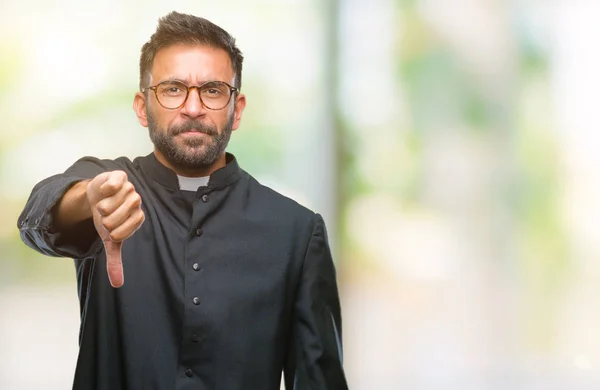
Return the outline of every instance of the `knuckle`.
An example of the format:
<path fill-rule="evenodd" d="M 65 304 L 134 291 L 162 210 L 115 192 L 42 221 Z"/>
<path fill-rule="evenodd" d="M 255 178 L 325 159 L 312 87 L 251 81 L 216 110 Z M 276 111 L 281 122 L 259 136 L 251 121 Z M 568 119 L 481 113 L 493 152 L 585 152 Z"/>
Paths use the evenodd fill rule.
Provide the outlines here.
<path fill-rule="evenodd" d="M 128 181 L 124 182 L 122 187 L 125 191 L 129 193 L 130 192 L 134 191 L 135 189 L 132 183 Z"/>
<path fill-rule="evenodd" d="M 103 227 L 111 234 L 111 233 L 115 228 L 116 227 L 113 221 L 112 221 L 108 218 L 102 218 L 101 222 Z"/>
<path fill-rule="evenodd" d="M 118 186 L 122 186 L 125 181 L 127 180 L 127 176 L 125 172 L 117 170 L 118 171 L 113 171 L 109 172 L 109 176 L 107 181 L 114 185 Z"/>
<path fill-rule="evenodd" d="M 110 176 L 110 172 L 102 172 L 94 177 L 92 180 L 94 182 L 103 182 L 107 180 Z"/>
<path fill-rule="evenodd" d="M 128 177 L 126 172 L 122 170 L 116 170 L 118 171 L 114 171 L 117 176 L 123 180 L 127 180 L 127 176 Z"/>
<path fill-rule="evenodd" d="M 119 171 L 112 171 L 111 174 L 111 181 L 115 183 L 120 188 L 126 183 L 128 182 L 127 178 L 127 174 L 123 171 L 117 170 Z"/>
<path fill-rule="evenodd" d="M 105 202 L 99 202 L 96 206 L 97 211 L 103 216 L 107 214 L 109 210 L 108 207 Z"/>
<path fill-rule="evenodd" d="M 138 207 L 141 205 L 142 201 L 141 196 L 136 192 L 131 195 L 131 203 L 134 207 Z"/>
<path fill-rule="evenodd" d="M 113 183 L 116 182 L 120 181 L 122 178 L 120 171 L 110 171 L 108 175 L 108 179 L 107 180 Z"/>
<path fill-rule="evenodd" d="M 119 184 L 114 182 L 113 180 L 109 180 L 103 184 L 103 189 L 105 194 L 111 194 L 118 190 L 119 188 Z"/>
<path fill-rule="evenodd" d="M 110 240 L 114 242 L 118 242 L 122 241 L 122 237 L 120 233 L 116 232 L 110 232 L 109 234 Z"/>

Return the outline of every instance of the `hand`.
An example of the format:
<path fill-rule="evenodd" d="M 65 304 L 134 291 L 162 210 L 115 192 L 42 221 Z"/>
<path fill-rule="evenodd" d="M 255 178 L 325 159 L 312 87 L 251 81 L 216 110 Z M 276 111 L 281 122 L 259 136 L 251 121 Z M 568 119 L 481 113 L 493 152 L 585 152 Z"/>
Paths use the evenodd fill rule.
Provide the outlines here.
<path fill-rule="evenodd" d="M 128 181 L 127 174 L 122 171 L 112 171 L 100 174 L 90 181 L 86 188 L 86 194 L 91 209 L 95 227 L 104 244 L 107 260 L 107 270 L 109 279 L 112 286 L 117 288 L 123 286 L 124 280 L 121 253 L 122 242 L 133 234 L 141 226 L 145 219 L 145 215 L 141 207 L 141 197 L 136 191 L 132 183 Z"/>

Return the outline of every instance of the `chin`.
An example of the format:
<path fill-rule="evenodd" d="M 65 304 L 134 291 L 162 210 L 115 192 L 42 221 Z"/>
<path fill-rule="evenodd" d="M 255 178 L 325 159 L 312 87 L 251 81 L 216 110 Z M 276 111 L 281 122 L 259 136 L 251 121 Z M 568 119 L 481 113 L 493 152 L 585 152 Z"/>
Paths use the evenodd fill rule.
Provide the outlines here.
<path fill-rule="evenodd" d="M 184 152 L 201 150 L 205 148 L 207 144 L 206 140 L 183 140 L 180 142 L 178 142 L 179 149 Z"/>

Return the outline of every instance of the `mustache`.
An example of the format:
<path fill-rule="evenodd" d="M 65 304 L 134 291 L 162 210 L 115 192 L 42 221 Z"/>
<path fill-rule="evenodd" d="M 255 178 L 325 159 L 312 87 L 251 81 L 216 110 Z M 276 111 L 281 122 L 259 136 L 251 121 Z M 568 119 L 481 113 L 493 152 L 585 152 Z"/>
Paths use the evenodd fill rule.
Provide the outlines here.
<path fill-rule="evenodd" d="M 204 124 L 199 121 L 194 120 L 190 120 L 180 125 L 174 125 L 169 128 L 169 133 L 174 136 L 182 133 L 191 131 L 192 130 L 212 136 L 216 136 L 217 132 L 216 128 L 212 126 Z"/>

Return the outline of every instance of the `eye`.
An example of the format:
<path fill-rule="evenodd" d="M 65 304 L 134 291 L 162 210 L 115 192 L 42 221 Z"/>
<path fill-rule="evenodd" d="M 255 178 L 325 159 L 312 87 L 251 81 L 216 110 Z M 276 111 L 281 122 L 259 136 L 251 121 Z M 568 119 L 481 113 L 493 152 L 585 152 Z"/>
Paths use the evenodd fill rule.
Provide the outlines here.
<path fill-rule="evenodd" d="M 187 87 L 186 86 L 176 82 L 168 82 L 161 85 L 160 86 L 158 91 L 163 95 L 168 96 L 176 96 L 185 95 L 187 91 Z"/>
<path fill-rule="evenodd" d="M 216 81 L 212 82 L 209 82 L 203 85 L 201 92 L 203 96 L 212 98 L 224 96 L 228 95 L 229 89 L 224 83 Z"/>

